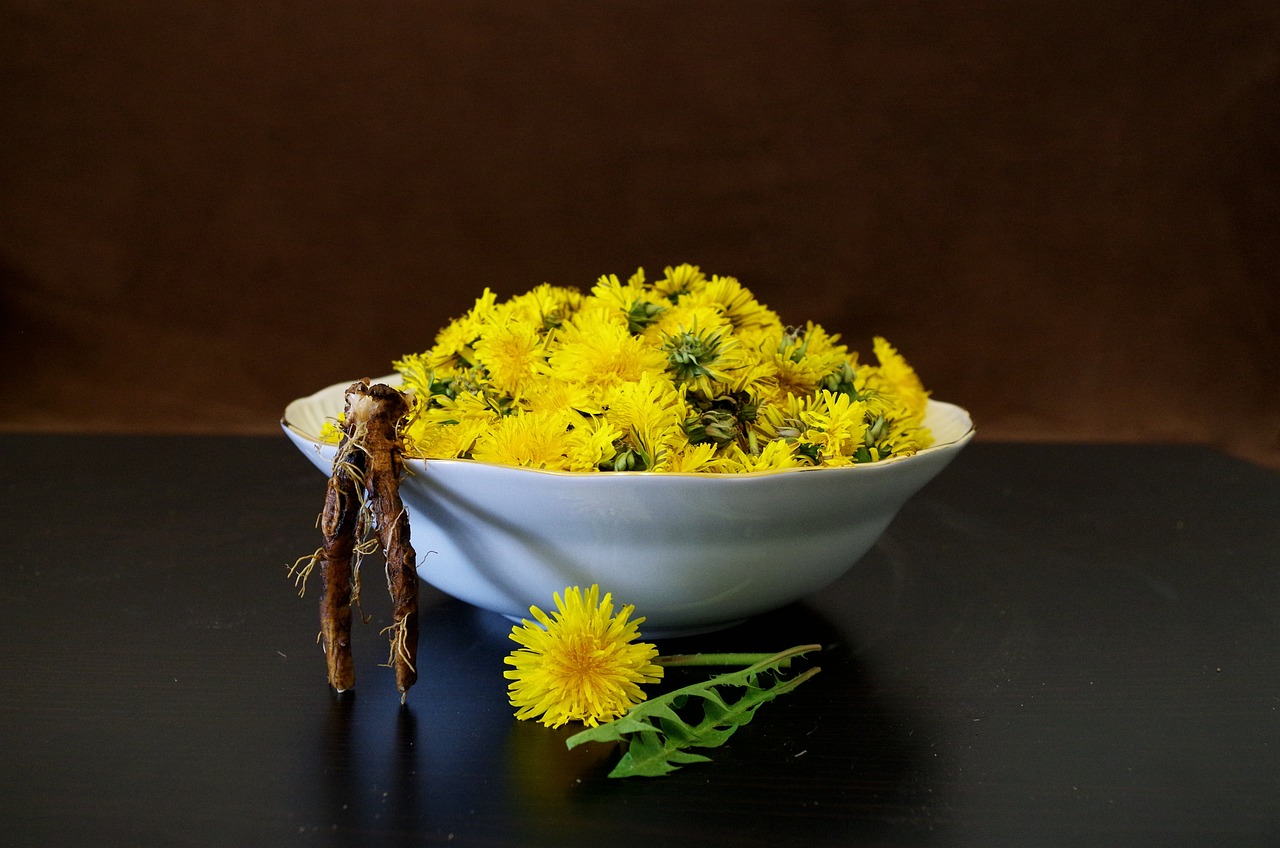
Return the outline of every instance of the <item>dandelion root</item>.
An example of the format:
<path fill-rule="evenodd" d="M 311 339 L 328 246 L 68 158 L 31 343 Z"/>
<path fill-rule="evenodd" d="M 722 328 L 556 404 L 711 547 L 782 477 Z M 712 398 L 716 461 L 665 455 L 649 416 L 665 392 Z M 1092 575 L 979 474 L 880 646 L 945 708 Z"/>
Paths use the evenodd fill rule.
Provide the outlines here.
<path fill-rule="evenodd" d="M 351 651 L 352 592 L 355 568 L 354 553 L 362 508 L 362 502 L 359 478 L 363 476 L 364 454 L 357 447 L 349 432 L 345 432 L 328 483 L 321 523 L 324 542 L 319 561 L 324 591 L 320 600 L 321 642 L 326 659 L 329 684 L 340 693 L 354 687 L 354 668 Z"/>
<path fill-rule="evenodd" d="M 385 560 L 388 586 L 392 601 L 391 662 L 402 699 L 417 679 L 415 664 L 418 635 L 418 589 L 415 554 L 410 541 L 408 518 L 398 492 L 403 468 L 397 429 L 409 410 L 403 394 L 388 386 L 361 381 L 348 388 L 342 436 L 329 481 L 321 521 L 324 543 L 319 559 L 324 587 L 321 603 L 321 640 L 328 668 L 329 683 L 340 693 L 354 687 L 354 670 L 351 651 L 351 610 L 361 556 L 369 550 L 365 534 L 372 527 Z"/>
<path fill-rule="evenodd" d="M 404 695 L 416 681 L 415 657 L 418 638 L 418 584 L 415 553 L 410 541 L 409 520 L 399 494 L 399 484 L 403 469 L 397 431 L 399 423 L 408 413 L 407 402 L 399 391 L 381 384 L 359 389 L 359 383 L 351 389 L 363 394 L 361 403 L 351 405 L 348 414 L 356 419 L 356 430 L 364 420 L 363 445 L 367 455 L 365 486 L 369 511 L 385 562 L 388 587 L 392 602 L 391 654 L 390 663 L 395 672 L 397 689 Z"/>

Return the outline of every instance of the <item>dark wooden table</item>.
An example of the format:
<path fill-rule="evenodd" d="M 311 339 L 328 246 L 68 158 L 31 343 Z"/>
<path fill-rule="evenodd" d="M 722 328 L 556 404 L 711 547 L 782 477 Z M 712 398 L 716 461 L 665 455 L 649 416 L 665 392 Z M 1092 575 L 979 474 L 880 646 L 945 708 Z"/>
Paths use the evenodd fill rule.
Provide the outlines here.
<path fill-rule="evenodd" d="M 358 692 L 339 699 L 327 689 L 317 635 L 315 589 L 300 601 L 285 575 L 287 563 L 315 548 L 324 479 L 281 438 L 7 436 L 0 443 L 0 562 L 7 619 L 0 634 L 0 843 L 10 846 L 557 845 L 1259 846 L 1280 844 L 1280 475 L 1192 447 L 973 445 L 902 512 L 878 546 L 828 592 L 723 633 L 659 645 L 662 650 L 766 650 L 819 641 L 822 674 L 770 705 L 707 763 L 657 780 L 606 780 L 607 750 L 565 750 L 563 733 L 513 719 L 504 694 L 508 623 L 428 590 L 421 643 L 423 680 L 401 710 L 378 633 L 389 612 L 374 563 L 367 578 L 369 623 L 356 628 Z"/>

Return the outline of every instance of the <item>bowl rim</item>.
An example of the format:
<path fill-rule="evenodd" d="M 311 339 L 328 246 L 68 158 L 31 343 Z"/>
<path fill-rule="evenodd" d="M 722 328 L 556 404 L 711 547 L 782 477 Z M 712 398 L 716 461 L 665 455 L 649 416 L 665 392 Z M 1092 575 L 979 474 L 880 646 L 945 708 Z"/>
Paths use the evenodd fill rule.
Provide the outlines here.
<path fill-rule="evenodd" d="M 479 467 L 507 472 L 565 478 L 578 480 L 622 478 L 629 479 L 672 479 L 679 478 L 716 480 L 747 479 L 822 472 L 826 475 L 837 473 L 867 473 L 905 463 L 933 454 L 957 450 L 973 439 L 977 429 L 967 408 L 929 397 L 928 406 L 959 413 L 967 423 L 967 429 L 957 437 L 935 443 L 910 455 L 893 457 L 871 463 L 862 463 L 839 467 L 815 466 L 742 472 L 569 471 L 500 464 L 460 458 L 436 459 L 405 457 L 405 463 L 421 469 L 428 465 L 436 467 Z M 280 419 L 281 428 L 320 451 L 333 445 L 304 430 L 289 420 L 289 410 L 307 402 L 316 403 L 320 396 L 343 391 L 357 381 L 353 379 L 329 385 L 289 403 Z M 395 387 L 402 384 L 403 376 L 397 373 L 375 378 L 366 378 L 372 383 L 383 383 Z"/>

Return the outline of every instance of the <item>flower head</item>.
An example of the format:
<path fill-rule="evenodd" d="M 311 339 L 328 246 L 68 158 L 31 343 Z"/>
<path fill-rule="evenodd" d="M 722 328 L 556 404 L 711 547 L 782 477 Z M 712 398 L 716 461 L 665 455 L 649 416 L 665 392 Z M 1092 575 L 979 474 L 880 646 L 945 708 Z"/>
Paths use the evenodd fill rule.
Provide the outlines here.
<path fill-rule="evenodd" d="M 914 415 L 923 416 L 928 400 L 928 395 L 915 371 L 886 339 L 876 336 L 873 341 L 874 352 L 879 362 L 879 374 L 881 379 L 895 388 L 907 410 Z"/>
<path fill-rule="evenodd" d="M 639 686 L 662 679 L 663 669 L 651 661 L 658 655 L 654 645 L 634 642 L 644 618 L 629 619 L 635 607 L 626 605 L 614 616 L 611 593 L 600 599 L 598 586 L 592 585 L 585 595 L 579 587 L 572 587 L 554 596 L 557 610 L 549 615 L 534 605 L 529 610 L 541 627 L 527 620 L 513 628 L 510 638 L 521 646 L 504 660 L 514 668 L 503 673 L 510 680 L 509 697 L 518 719 L 536 718 L 548 727 L 558 727 L 570 721 L 581 721 L 590 727 L 621 716 L 646 697 Z"/>
<path fill-rule="evenodd" d="M 620 385 L 609 394 L 605 420 L 620 432 L 619 457 L 626 465 L 615 463 L 616 470 L 651 470 L 657 468 L 677 439 L 683 437 L 682 423 L 687 413 L 685 404 L 678 390 L 669 381 L 646 373 L 639 381 Z"/>
<path fill-rule="evenodd" d="M 552 378 L 585 386 L 598 391 L 606 391 L 623 383 L 639 380 L 645 372 L 660 372 L 665 361 L 663 353 L 645 346 L 641 340 L 631 335 L 624 315 L 600 308 L 578 313 L 564 325 L 559 335 L 557 346 L 548 359 Z"/>
<path fill-rule="evenodd" d="M 471 345 L 479 334 L 480 329 L 484 324 L 496 312 L 496 296 L 490 289 L 486 288 L 468 313 L 439 330 L 434 345 L 426 355 L 427 364 L 434 370 L 463 363 L 469 363 L 474 355 Z"/>
<path fill-rule="evenodd" d="M 667 356 L 667 369 L 675 383 L 707 396 L 714 396 L 718 387 L 727 386 L 741 363 L 737 354 L 738 342 L 733 336 L 731 326 L 726 322 L 701 324 L 695 319 L 686 325 L 681 324 L 662 338 L 661 349 Z"/>
<path fill-rule="evenodd" d="M 568 470 L 567 455 L 571 447 L 571 434 L 576 423 L 581 420 L 581 416 L 570 410 L 558 410 L 552 409 L 502 417 L 495 423 L 485 439 L 477 441 L 472 451 L 472 457 L 477 461 L 561 471 Z"/>
<path fill-rule="evenodd" d="M 535 325 L 527 322 L 508 321 L 500 323 L 496 322 L 485 325 L 473 345 L 473 355 L 476 362 L 485 368 L 494 389 L 506 395 L 518 395 L 544 375 L 547 369 L 544 339 L 537 333 Z"/>
<path fill-rule="evenodd" d="M 781 323 L 776 313 L 757 301 L 753 294 L 734 277 L 723 277 L 716 275 L 699 290 L 681 301 L 693 304 L 715 306 L 737 331 L 757 329 L 773 331 L 782 331 Z"/>
<path fill-rule="evenodd" d="M 664 269 L 664 277 L 653 284 L 656 290 L 673 302 L 678 301 L 682 295 L 695 291 L 705 285 L 706 279 L 699 267 L 685 263 L 673 268 L 669 266 Z"/>

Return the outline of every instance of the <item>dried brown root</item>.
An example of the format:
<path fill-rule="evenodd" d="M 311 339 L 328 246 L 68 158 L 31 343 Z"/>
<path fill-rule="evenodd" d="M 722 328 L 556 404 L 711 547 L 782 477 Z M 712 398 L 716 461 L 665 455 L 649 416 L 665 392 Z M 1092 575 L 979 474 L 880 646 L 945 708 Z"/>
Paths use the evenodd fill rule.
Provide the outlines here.
<path fill-rule="evenodd" d="M 369 514 L 385 561 L 388 587 L 392 602 L 391 651 L 390 663 L 395 670 L 397 690 L 404 696 L 417 680 L 416 653 L 418 638 L 418 583 L 415 552 L 411 544 L 408 516 L 400 497 L 399 488 L 403 465 L 397 427 L 409 412 L 408 403 L 400 392 L 388 386 L 358 383 L 349 390 L 348 398 L 356 394 L 359 400 L 348 403 L 348 417 L 363 425 L 363 444 L 367 461 L 364 480 Z"/>
<path fill-rule="evenodd" d="M 288 571 L 299 594 L 305 594 L 307 579 L 318 565 L 325 591 L 320 600 L 320 642 L 328 669 L 330 685 L 341 693 L 356 686 L 356 675 L 351 652 L 352 608 L 360 604 L 360 565 L 363 558 L 380 549 L 387 564 L 387 586 L 392 598 L 392 624 L 383 630 L 390 637 L 390 655 L 387 665 L 394 669 L 401 702 L 417 679 L 417 562 L 408 530 L 408 515 L 398 494 L 404 468 L 399 430 L 408 413 L 408 401 L 395 388 L 361 380 L 347 389 L 342 431 L 319 522 L 325 543 L 314 553 L 294 561 Z"/>
<path fill-rule="evenodd" d="M 319 560 L 323 584 L 323 593 L 320 603 L 321 643 L 326 659 L 329 683 L 339 693 L 353 688 L 355 678 L 351 647 L 351 611 L 353 580 L 356 565 L 354 556 L 363 505 L 360 484 L 366 455 L 359 447 L 353 422 L 347 420 L 328 484 L 321 520 L 323 543 Z M 351 404 L 351 388 L 346 399 Z"/>
<path fill-rule="evenodd" d="M 330 686 L 341 693 L 355 686 L 351 644 L 352 608 L 360 604 L 360 569 L 362 559 L 380 549 L 384 557 L 394 623 L 382 632 L 390 634 L 391 651 L 388 665 L 394 669 L 402 703 L 418 676 L 415 668 L 418 637 L 418 587 L 415 552 L 411 544 L 407 514 L 399 495 L 399 483 L 404 470 L 399 430 L 409 411 L 408 400 L 395 388 L 362 380 L 346 389 L 344 421 L 319 523 L 324 543 L 314 554 L 298 558 L 288 572 L 302 595 L 308 578 L 318 565 L 324 587 L 320 605 L 321 630 L 318 638 L 325 655 Z"/>

